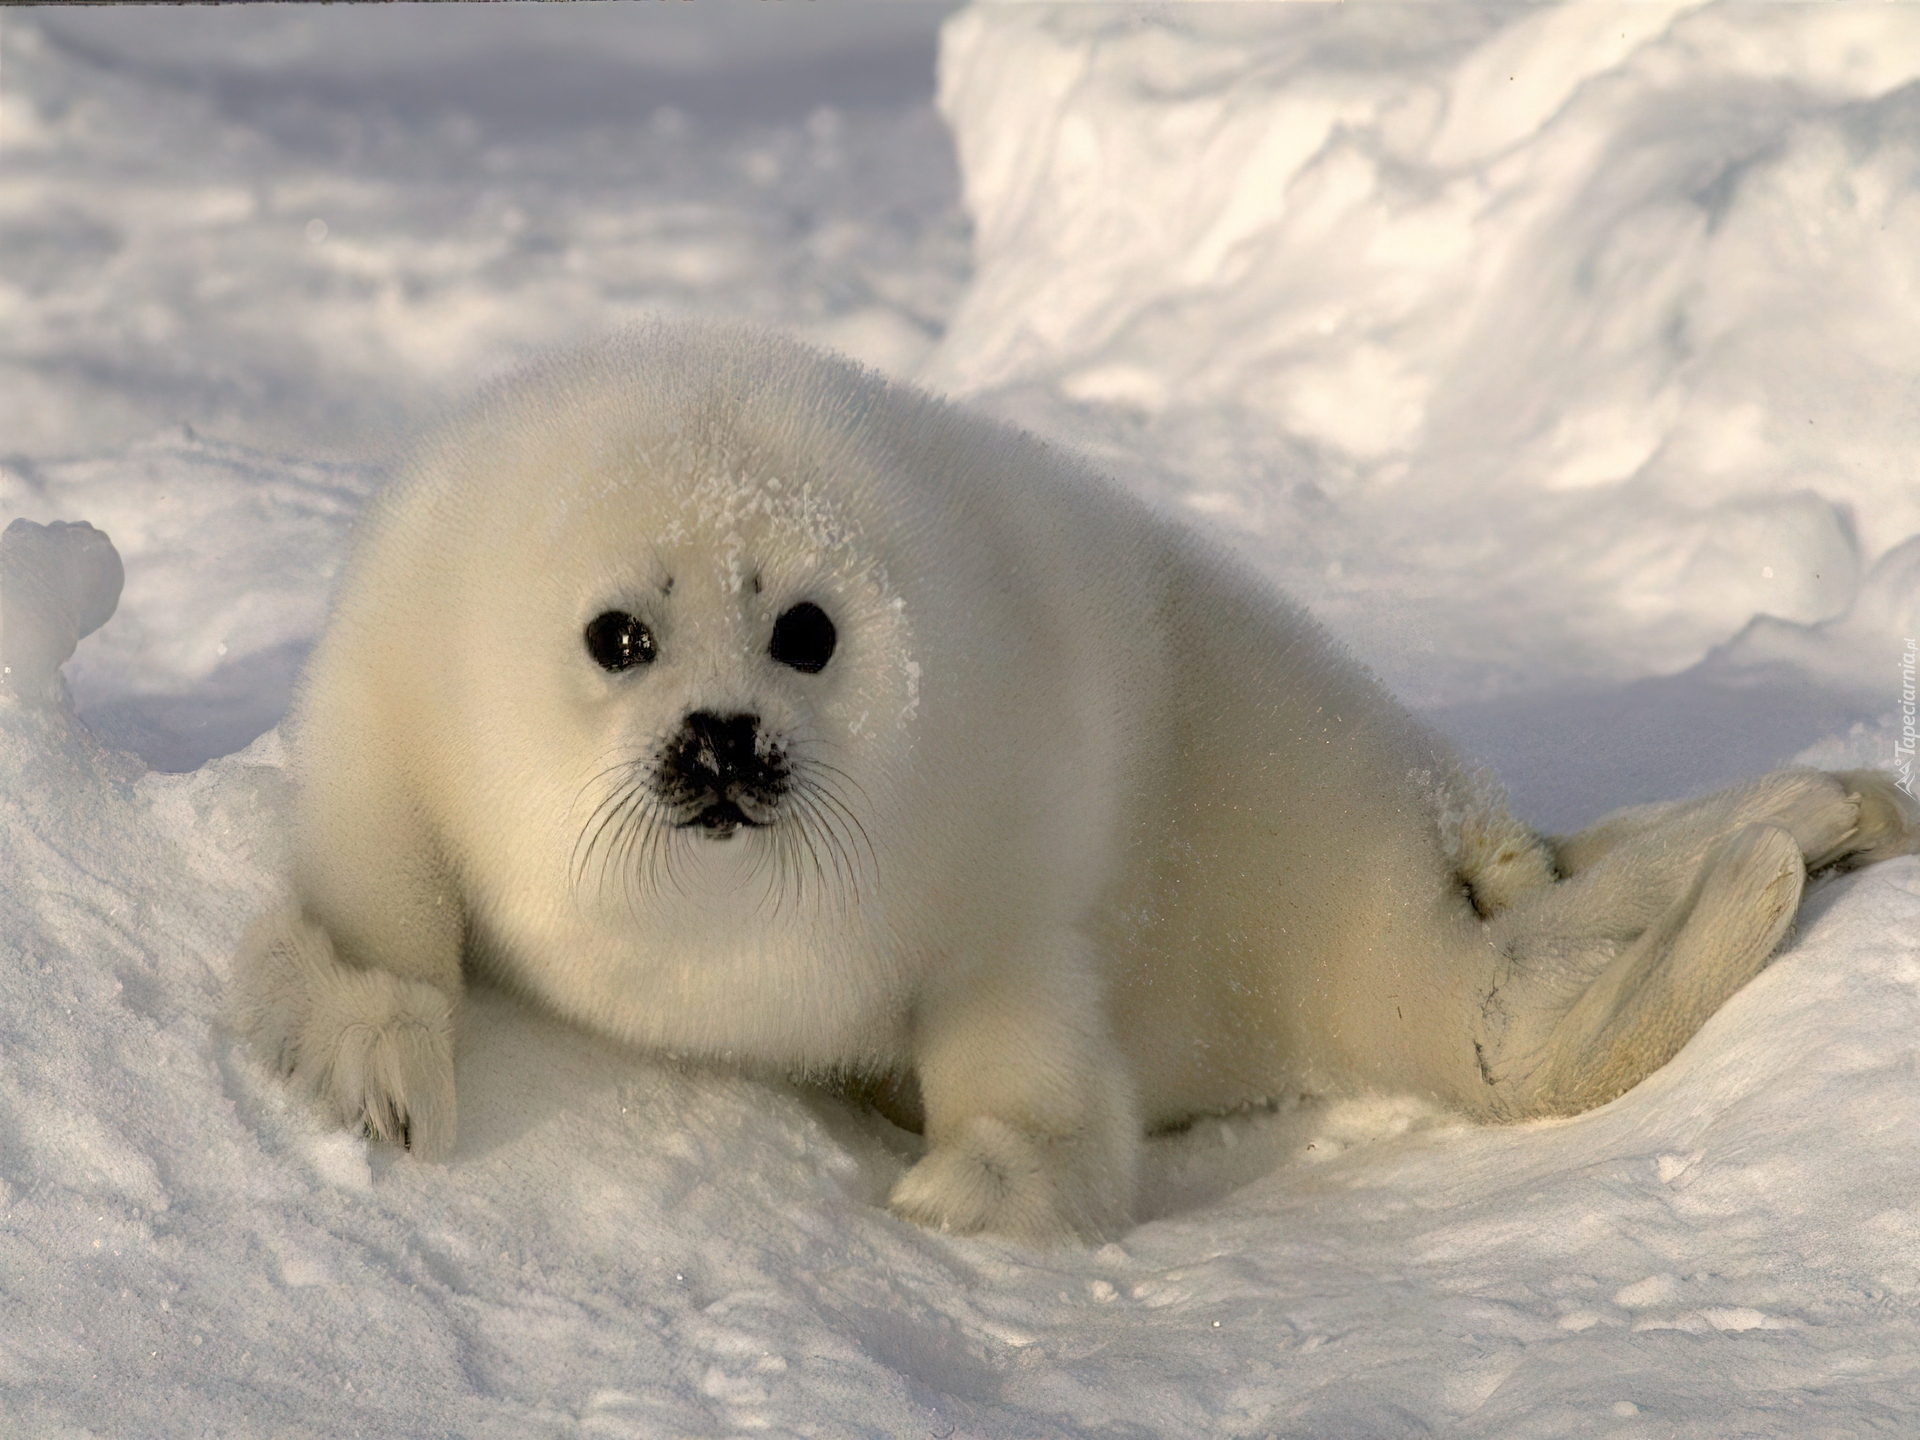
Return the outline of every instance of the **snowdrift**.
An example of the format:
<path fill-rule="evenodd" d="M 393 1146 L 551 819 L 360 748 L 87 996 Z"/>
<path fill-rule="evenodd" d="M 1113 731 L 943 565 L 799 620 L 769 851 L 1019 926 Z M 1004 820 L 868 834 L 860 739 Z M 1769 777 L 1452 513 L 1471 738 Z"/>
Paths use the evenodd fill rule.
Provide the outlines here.
<path fill-rule="evenodd" d="M 1482 7 L 1185 7 L 1135 14 L 1102 7 L 976 7 L 948 23 L 939 81 L 976 227 L 976 274 L 926 375 L 1061 430 L 1077 405 L 1108 411 L 1112 448 L 1142 450 L 1181 478 L 1185 504 L 1249 535 L 1249 549 L 1334 618 L 1371 609 L 1352 629 L 1364 654 L 1395 656 L 1394 679 L 1431 697 L 1682 670 L 1758 613 L 1809 624 L 1846 614 L 1871 562 L 1920 529 L 1920 411 L 1911 403 L 1920 345 L 1920 14 L 1897 9 L 1577 4 L 1520 14 Z M 1429 640 L 1441 658 L 1418 668 L 1399 659 Z M 1399 635 L 1415 605 L 1434 614 Z"/>

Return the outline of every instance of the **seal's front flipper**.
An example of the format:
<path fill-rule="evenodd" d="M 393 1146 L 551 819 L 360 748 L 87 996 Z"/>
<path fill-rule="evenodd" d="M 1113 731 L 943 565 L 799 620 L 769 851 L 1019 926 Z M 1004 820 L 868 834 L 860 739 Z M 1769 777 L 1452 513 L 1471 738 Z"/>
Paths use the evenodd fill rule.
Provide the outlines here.
<path fill-rule="evenodd" d="M 453 1059 L 453 1001 L 436 986 L 341 962 L 326 931 L 292 908 L 271 912 L 248 929 L 236 955 L 233 1021 L 267 1059 L 320 1100 L 343 1124 L 379 1140 L 402 1143 L 419 1158 L 440 1159 L 452 1150 L 456 1129 Z"/>
<path fill-rule="evenodd" d="M 1098 974 L 1083 943 L 1069 936 L 1046 964 L 1026 955 L 983 964 L 943 994 L 926 997 L 916 1027 L 914 1060 L 924 1104 L 928 1153 L 895 1186 L 889 1202 L 895 1213 L 930 1228 L 957 1233 L 991 1232 L 1039 1245 L 1106 1239 L 1128 1225 L 1142 1135 L 1133 1081 L 1106 1028 Z"/>

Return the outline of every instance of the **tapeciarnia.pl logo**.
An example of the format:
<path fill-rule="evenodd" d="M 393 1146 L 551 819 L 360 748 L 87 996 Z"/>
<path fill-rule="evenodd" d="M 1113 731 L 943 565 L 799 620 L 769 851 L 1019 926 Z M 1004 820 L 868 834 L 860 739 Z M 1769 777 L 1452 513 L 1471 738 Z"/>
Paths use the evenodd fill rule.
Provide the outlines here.
<path fill-rule="evenodd" d="M 1914 764 L 1916 744 L 1916 640 L 1907 638 L 1901 661 L 1901 720 L 1900 733 L 1895 745 L 1894 766 L 1899 787 L 1910 796 L 1914 796 Z"/>

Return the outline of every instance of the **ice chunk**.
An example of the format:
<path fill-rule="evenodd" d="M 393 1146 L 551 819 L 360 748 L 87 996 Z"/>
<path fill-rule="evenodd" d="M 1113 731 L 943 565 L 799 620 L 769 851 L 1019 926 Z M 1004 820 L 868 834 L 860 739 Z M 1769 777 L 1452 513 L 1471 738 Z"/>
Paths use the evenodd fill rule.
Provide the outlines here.
<path fill-rule="evenodd" d="M 43 524 L 16 518 L 0 536 L 0 684 L 21 698 L 43 699 L 60 666 L 72 655 L 79 640 L 105 624 L 116 608 L 124 582 L 124 565 L 107 535 L 84 521 Z"/>

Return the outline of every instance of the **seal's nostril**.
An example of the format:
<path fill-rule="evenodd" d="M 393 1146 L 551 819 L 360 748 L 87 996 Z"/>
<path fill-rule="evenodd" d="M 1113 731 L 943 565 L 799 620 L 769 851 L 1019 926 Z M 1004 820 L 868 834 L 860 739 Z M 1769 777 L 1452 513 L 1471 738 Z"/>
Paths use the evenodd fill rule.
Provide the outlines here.
<path fill-rule="evenodd" d="M 687 713 L 676 736 L 661 751 L 655 789 L 672 804 L 688 812 L 679 825 L 697 825 L 722 836 L 730 835 L 737 825 L 764 826 L 787 789 L 789 773 L 784 754 L 777 744 L 760 753 L 761 723 L 759 715 L 747 712 L 727 714 L 701 710 Z"/>
<path fill-rule="evenodd" d="M 680 730 L 661 752 L 655 787 L 672 804 L 701 807 L 694 820 L 728 834 L 736 824 L 767 824 L 763 817 L 750 820 L 738 804 L 745 804 L 759 816 L 767 815 L 787 792 L 787 757 L 776 744 L 760 752 L 760 716 L 746 712 L 719 714 L 713 710 L 691 710 L 680 724 Z"/>
<path fill-rule="evenodd" d="M 752 769 L 759 763 L 756 753 L 760 717 L 749 712 L 723 716 L 710 711 L 696 711 L 688 714 L 684 723 L 685 740 L 675 749 L 699 771 L 723 780 Z"/>

